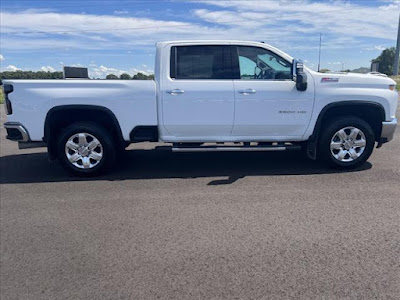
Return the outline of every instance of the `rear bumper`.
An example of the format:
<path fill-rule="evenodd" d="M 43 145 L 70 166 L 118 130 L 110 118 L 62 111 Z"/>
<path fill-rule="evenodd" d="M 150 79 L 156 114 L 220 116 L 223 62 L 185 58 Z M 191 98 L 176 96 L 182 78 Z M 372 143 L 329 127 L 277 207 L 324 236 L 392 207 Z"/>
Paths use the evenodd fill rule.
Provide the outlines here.
<path fill-rule="evenodd" d="M 6 138 L 13 141 L 26 142 L 30 141 L 29 133 L 28 132 L 22 124 L 17 122 L 8 122 L 4 123 L 4 125 L 5 130 L 6 128 L 7 134 Z"/>
<path fill-rule="evenodd" d="M 398 122 L 397 118 L 394 118 L 390 121 L 388 121 L 382 122 L 381 142 L 381 143 L 385 143 L 390 141 L 393 139 L 396 128 L 397 128 Z"/>

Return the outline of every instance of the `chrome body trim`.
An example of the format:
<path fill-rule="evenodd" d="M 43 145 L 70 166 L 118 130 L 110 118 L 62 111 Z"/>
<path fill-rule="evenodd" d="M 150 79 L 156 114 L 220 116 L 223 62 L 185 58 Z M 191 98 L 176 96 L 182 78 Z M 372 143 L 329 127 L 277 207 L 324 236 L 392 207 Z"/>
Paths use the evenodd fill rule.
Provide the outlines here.
<path fill-rule="evenodd" d="M 386 143 L 387 142 L 391 141 L 393 139 L 396 128 L 397 128 L 398 122 L 397 118 L 394 118 L 390 121 L 386 121 L 382 122 L 382 126 L 381 139 L 384 139 Z"/>
<path fill-rule="evenodd" d="M 8 122 L 4 123 L 4 128 L 9 129 L 16 129 L 21 133 L 22 139 L 18 140 L 12 140 L 15 141 L 26 142 L 30 141 L 29 133 L 28 132 L 22 124 L 17 122 Z"/>

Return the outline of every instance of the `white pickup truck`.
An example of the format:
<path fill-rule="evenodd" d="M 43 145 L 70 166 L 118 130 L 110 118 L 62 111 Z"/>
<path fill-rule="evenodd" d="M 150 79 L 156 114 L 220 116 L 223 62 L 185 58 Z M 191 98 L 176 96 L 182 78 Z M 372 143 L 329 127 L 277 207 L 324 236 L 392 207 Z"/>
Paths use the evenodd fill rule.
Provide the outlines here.
<path fill-rule="evenodd" d="M 334 166 L 348 168 L 357 166 L 365 162 L 371 154 L 375 144 L 379 147 L 393 138 L 397 123 L 395 115 L 398 102 L 398 95 L 394 81 L 389 78 L 377 75 L 345 74 L 324 74 L 315 72 L 303 66 L 302 62 L 275 48 L 264 43 L 237 41 L 177 41 L 156 43 L 155 81 L 117 80 L 4 80 L 3 85 L 8 122 L 4 124 L 10 140 L 18 141 L 20 148 L 47 146 L 51 159 L 58 159 L 67 170 L 78 175 L 93 175 L 111 166 L 122 149 L 135 142 L 157 142 L 172 143 L 167 148 L 173 151 L 263 151 L 304 150 L 311 159 L 320 158 Z"/>

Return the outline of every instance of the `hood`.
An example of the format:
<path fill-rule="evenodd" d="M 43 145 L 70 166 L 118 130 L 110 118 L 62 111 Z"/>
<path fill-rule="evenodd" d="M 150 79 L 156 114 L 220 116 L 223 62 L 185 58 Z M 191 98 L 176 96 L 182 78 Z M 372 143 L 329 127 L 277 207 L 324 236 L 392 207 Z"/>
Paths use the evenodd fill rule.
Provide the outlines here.
<path fill-rule="evenodd" d="M 341 86 L 346 85 L 351 85 L 355 87 L 368 85 L 371 87 L 379 88 L 383 88 L 387 89 L 389 85 L 396 85 L 395 81 L 385 75 L 379 74 L 374 74 L 348 73 L 321 73 L 313 71 L 309 71 L 315 80 L 316 84 L 336 84 Z"/>

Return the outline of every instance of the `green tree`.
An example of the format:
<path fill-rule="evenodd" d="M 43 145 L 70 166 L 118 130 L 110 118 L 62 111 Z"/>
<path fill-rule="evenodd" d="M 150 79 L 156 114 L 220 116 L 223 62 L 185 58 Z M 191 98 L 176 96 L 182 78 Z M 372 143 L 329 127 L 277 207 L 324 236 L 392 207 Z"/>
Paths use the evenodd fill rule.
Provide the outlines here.
<path fill-rule="evenodd" d="M 154 79 L 154 75 L 146 75 L 140 72 L 137 73 L 137 74 L 132 77 L 132 79 L 137 80 L 150 80 Z"/>
<path fill-rule="evenodd" d="M 327 73 L 331 72 L 331 70 L 327 69 L 322 69 L 318 72 L 323 73 Z"/>
<path fill-rule="evenodd" d="M 147 78 L 148 77 L 144 74 L 139 72 L 140 73 L 135 74 L 132 78 L 132 79 L 137 80 L 146 80 Z"/>
<path fill-rule="evenodd" d="M 36 72 L 32 71 L 26 71 L 18 70 L 16 71 L 8 71 L 0 72 L 0 78 L 3 79 L 63 79 L 63 73 L 61 72 L 50 72 L 40 71 Z"/>
<path fill-rule="evenodd" d="M 132 78 L 131 77 L 129 74 L 125 73 L 124 73 L 120 75 L 120 79 L 124 80 L 128 80 Z"/>
<path fill-rule="evenodd" d="M 393 68 L 395 57 L 395 49 L 393 46 L 392 48 L 388 48 L 382 51 L 382 52 L 377 58 L 372 60 L 372 63 L 379 63 L 379 67 L 378 71 L 385 74 L 390 76 L 393 75 Z"/>
<path fill-rule="evenodd" d="M 117 76 L 114 74 L 108 74 L 106 77 L 106 79 L 119 79 L 118 76 Z"/>
<path fill-rule="evenodd" d="M 370 68 L 365 67 L 361 67 L 356 69 L 351 70 L 351 72 L 357 73 L 361 73 L 365 74 L 369 72 L 370 72 Z"/>

